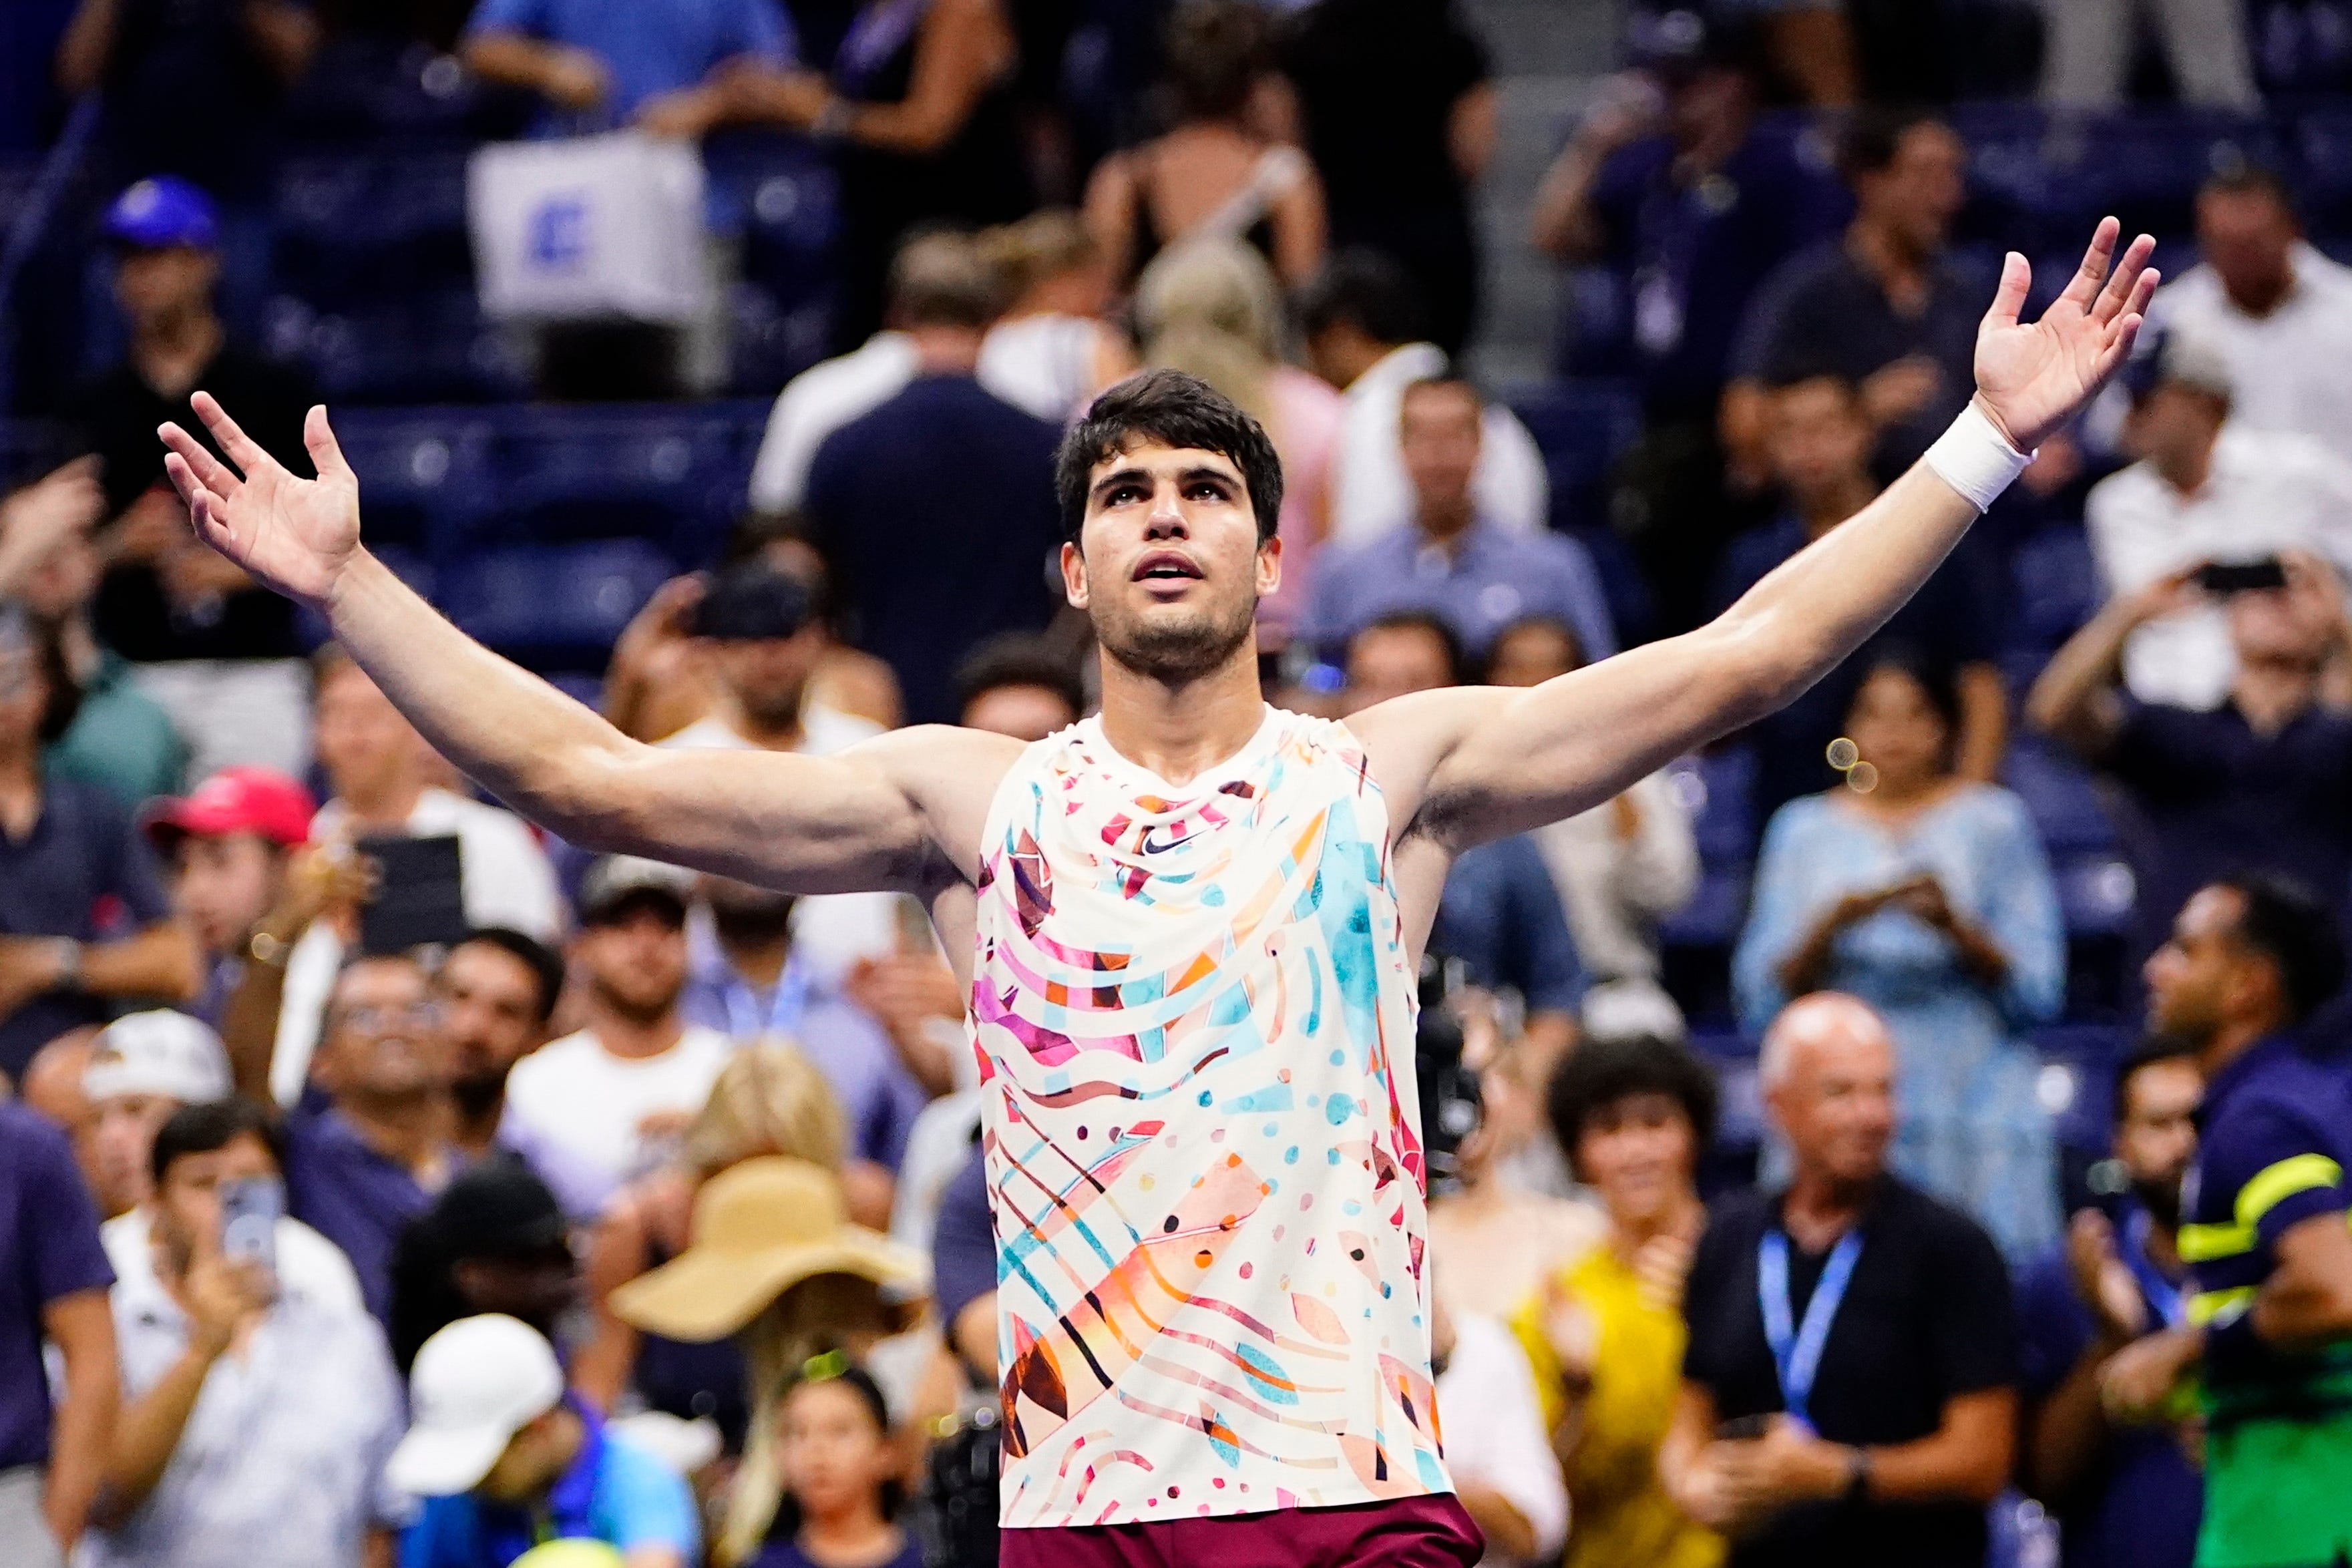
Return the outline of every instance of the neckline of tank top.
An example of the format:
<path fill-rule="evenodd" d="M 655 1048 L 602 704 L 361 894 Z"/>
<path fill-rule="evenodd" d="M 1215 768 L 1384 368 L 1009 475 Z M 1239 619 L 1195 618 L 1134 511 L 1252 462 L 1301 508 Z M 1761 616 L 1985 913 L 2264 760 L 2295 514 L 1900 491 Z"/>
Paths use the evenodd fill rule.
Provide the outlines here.
<path fill-rule="evenodd" d="M 1199 800 L 1241 774 L 1248 764 L 1267 750 L 1286 714 L 1269 703 L 1262 703 L 1261 723 L 1244 744 L 1223 759 L 1201 770 L 1192 779 L 1181 785 L 1170 782 L 1150 768 L 1126 756 L 1109 741 L 1097 713 L 1072 727 L 1090 763 L 1098 772 L 1124 772 L 1150 785 L 1153 795 L 1176 805 Z"/>

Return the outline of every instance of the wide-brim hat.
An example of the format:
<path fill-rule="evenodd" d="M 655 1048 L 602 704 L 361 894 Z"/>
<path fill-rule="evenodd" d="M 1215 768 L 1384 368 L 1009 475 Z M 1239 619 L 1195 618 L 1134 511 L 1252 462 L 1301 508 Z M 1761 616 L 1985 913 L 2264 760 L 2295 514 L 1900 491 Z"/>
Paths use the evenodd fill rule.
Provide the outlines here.
<path fill-rule="evenodd" d="M 608 1300 L 614 1314 L 638 1330 L 688 1342 L 709 1342 L 737 1333 L 787 1290 L 809 1279 L 837 1273 L 864 1279 L 887 1290 L 921 1296 L 929 1285 L 927 1260 L 918 1252 L 844 1217 L 839 1180 L 815 1163 L 781 1156 L 762 1156 L 739 1163 L 704 1183 L 695 1200 L 690 1245 L 671 1261 L 614 1289 Z"/>

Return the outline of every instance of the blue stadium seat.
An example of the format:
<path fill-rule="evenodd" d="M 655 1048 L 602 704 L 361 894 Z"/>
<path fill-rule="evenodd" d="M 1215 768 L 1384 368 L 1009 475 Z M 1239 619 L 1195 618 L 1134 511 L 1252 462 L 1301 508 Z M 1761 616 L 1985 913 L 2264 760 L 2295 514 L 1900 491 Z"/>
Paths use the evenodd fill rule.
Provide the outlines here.
<path fill-rule="evenodd" d="M 281 288 L 320 309 L 370 305 L 471 285 L 471 256 L 466 216 L 466 161 L 462 153 L 316 156 L 289 160 L 279 176 L 275 272 Z"/>
<path fill-rule="evenodd" d="M 2052 858 L 2063 921 L 2069 935 L 2077 938 L 2120 938 L 2130 931 L 2136 902 L 2136 882 L 2129 866 L 2116 855 L 2088 852 Z"/>
<path fill-rule="evenodd" d="M 273 302 L 268 338 L 275 353 L 308 363 L 321 396 L 336 404 L 424 404 L 513 401 L 529 395 L 529 380 L 510 342 L 480 315 L 470 285 L 345 310 L 315 313 L 303 300 L 286 295 Z"/>
<path fill-rule="evenodd" d="M 1706 865 L 1690 901 L 1660 925 L 1661 942 L 1667 946 L 1715 950 L 1726 955 L 1736 943 L 1746 921 L 1752 879 L 1748 867 Z"/>
<path fill-rule="evenodd" d="M 667 552 L 644 541 L 621 539 L 582 544 L 515 547 L 493 550 L 451 563 L 442 571 L 442 607 L 467 634 L 530 668 L 542 670 L 601 671 L 614 643 L 629 620 L 675 569 Z"/>
<path fill-rule="evenodd" d="M 2017 643 L 2047 654 L 2062 644 L 2095 615 L 2103 595 L 2099 574 L 2085 534 L 2080 528 L 2063 527 L 2048 530 L 2020 545 L 2012 557 L 2011 572 L 2017 596 L 2011 634 Z"/>
<path fill-rule="evenodd" d="M 1580 379 L 1549 381 L 1510 388 L 1505 399 L 1525 424 L 1545 457 L 1551 489 L 1552 526 L 1565 531 L 1606 524 L 1609 489 L 1618 464 L 1641 435 L 1641 405 L 1631 384 L 1614 380 Z"/>
<path fill-rule="evenodd" d="M 2024 801 L 2045 848 L 2053 855 L 2078 853 L 2114 854 L 2119 844 L 2118 833 L 2100 800 L 2091 773 L 2067 754 L 2032 735 L 2024 735 L 2013 741 L 2004 763 L 2002 782 Z"/>
<path fill-rule="evenodd" d="M 1709 864 L 1745 864 L 1753 858 L 1757 848 L 1755 796 L 1757 763 L 1753 751 L 1743 745 L 1727 745 L 1676 760 L 1669 768 L 1670 781 L 1692 817 L 1701 859 Z"/>
<path fill-rule="evenodd" d="M 2053 116 L 2031 103 L 1969 105 L 1955 113 L 1955 122 L 1969 144 L 1972 184 L 1981 209 L 1999 215 L 1993 221 L 2007 244 L 2032 254 L 2075 252 L 2095 219 L 2111 213 L 2122 219 L 2127 233 L 2145 230 L 2166 239 L 2191 232 L 2194 192 L 2214 172 L 2252 163 L 2278 166 L 2285 147 L 2273 125 L 2209 110 L 2147 107 L 2104 116 Z"/>
<path fill-rule="evenodd" d="M 2340 232 L 2352 225 L 2352 108 L 2330 107 L 2315 109 L 2299 117 L 2294 130 L 2299 165 L 2296 183 L 2305 222 L 2318 232 Z"/>
<path fill-rule="evenodd" d="M 361 485 L 370 547 L 394 542 L 425 552 L 436 536 L 487 504 L 492 483 L 490 426 L 480 417 L 449 410 L 376 412 L 361 408 L 336 419 L 337 438 Z"/>
<path fill-rule="evenodd" d="M 463 538 L 445 542 L 444 554 L 478 545 L 617 539 L 653 541 L 679 565 L 698 564 L 714 553 L 744 495 L 749 471 L 740 428 L 765 420 L 765 404 L 719 404 L 687 409 L 667 405 L 509 409 L 501 416 L 493 456 L 502 488 L 496 511 L 470 521 Z"/>
<path fill-rule="evenodd" d="M 2062 1145 L 2105 1153 L 2110 1140 L 2114 1085 L 2116 1068 L 2132 1049 L 2136 1036 L 2130 1028 L 2116 1025 L 2061 1024 L 2037 1030 L 2034 1042 L 2048 1066 L 2065 1075 L 2056 1113 L 2055 1133 Z"/>

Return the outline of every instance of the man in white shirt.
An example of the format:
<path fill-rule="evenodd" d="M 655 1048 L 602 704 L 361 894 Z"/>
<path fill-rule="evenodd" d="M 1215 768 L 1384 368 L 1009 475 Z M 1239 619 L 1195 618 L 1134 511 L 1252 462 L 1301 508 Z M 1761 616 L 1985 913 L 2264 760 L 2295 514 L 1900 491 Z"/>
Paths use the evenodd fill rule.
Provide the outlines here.
<path fill-rule="evenodd" d="M 1408 386 L 1449 374 L 1447 356 L 1435 344 L 1417 340 L 1419 314 L 1402 274 L 1384 258 L 1352 251 L 1334 259 L 1308 288 L 1303 309 L 1309 362 L 1319 375 L 1346 394 L 1346 408 L 1334 464 L 1328 539 L 1337 543 L 1358 543 L 1411 521 L 1417 505 L 1400 447 L 1402 404 Z M 1541 531 L 1549 525 L 1549 479 L 1543 456 L 1525 426 L 1506 406 L 1489 403 L 1483 410 L 1481 447 L 1471 491 L 1480 517 L 1510 531 Z"/>
<path fill-rule="evenodd" d="M 516 1064 L 507 1083 L 507 1116 L 518 1128 L 595 1168 L 617 1184 L 661 1163 L 705 1101 L 732 1047 L 726 1034 L 685 1022 L 679 1005 L 687 976 L 686 918 L 693 879 L 676 868 L 634 858 L 608 857 L 592 866 L 581 889 L 581 928 L 572 955 L 586 982 L 586 1027 L 551 1043 Z"/>
<path fill-rule="evenodd" d="M 2345 569 L 2352 564 L 2352 464 L 2306 436 L 2245 427 L 2236 417 L 2235 375 L 2203 340 L 2177 329 L 2126 371 L 2134 403 L 2125 428 L 2125 445 L 2138 460 L 2092 489 L 2084 518 L 2105 598 L 2126 597 L 2186 565 L 2255 561 L 2291 548 L 2309 550 Z M 2219 706 L 2235 679 L 2236 663 L 2224 615 L 2217 605 L 2206 603 L 2160 618 L 2133 633 L 2123 660 L 2126 687 L 2140 700 L 2202 710 Z"/>
<path fill-rule="evenodd" d="M 368 676 L 331 644 L 313 657 L 316 752 L 333 795 L 311 821 L 312 843 L 352 842 L 372 837 L 457 837 L 460 845 L 462 900 L 468 926 L 513 928 L 541 941 L 555 941 L 562 927 L 562 901 L 551 864 L 530 828 L 513 814 L 430 784 L 430 751 Z M 301 1096 L 328 995 L 344 955 L 341 941 L 326 921 L 316 921 L 302 934 L 289 953 L 271 1066 L 270 1096 L 289 1108 Z"/>
<path fill-rule="evenodd" d="M 125 1399 L 91 1531 L 77 1561 L 88 1568 L 292 1568 L 389 1559 L 392 1531 L 406 1521 L 409 1503 L 383 1482 L 383 1468 L 404 1426 L 398 1386 L 380 1331 L 358 1303 L 348 1272 L 320 1267 L 333 1248 L 281 1216 L 263 1253 L 233 1255 L 225 1247 L 223 1189 L 232 1182 L 275 1187 L 281 1179 L 262 1110 L 233 1100 L 183 1108 L 163 1124 L 153 1147 L 155 1194 L 146 1258 L 125 1269 L 126 1245 L 109 1238 L 120 1277 L 110 1294 Z"/>
<path fill-rule="evenodd" d="M 720 571 L 694 608 L 694 632 L 708 641 L 721 698 L 717 710 L 659 742 L 663 747 L 771 751 L 830 755 L 884 732 L 866 720 L 807 700 L 808 682 L 830 645 L 806 584 L 755 558 Z M 808 898 L 795 914 L 794 934 L 801 956 L 828 985 L 837 984 L 854 962 L 896 952 L 895 900 L 887 895 L 851 894 Z"/>
<path fill-rule="evenodd" d="M 2323 255 L 2305 241 L 2287 192 L 2274 174 L 2252 168 L 2215 177 L 2200 191 L 2196 208 L 2201 263 L 2159 290 L 2151 311 L 2151 323 L 2187 333 L 2221 355 L 2233 386 L 2232 423 L 2246 429 L 2300 433 L 2315 438 L 2338 454 L 2352 454 L 2352 270 Z"/>

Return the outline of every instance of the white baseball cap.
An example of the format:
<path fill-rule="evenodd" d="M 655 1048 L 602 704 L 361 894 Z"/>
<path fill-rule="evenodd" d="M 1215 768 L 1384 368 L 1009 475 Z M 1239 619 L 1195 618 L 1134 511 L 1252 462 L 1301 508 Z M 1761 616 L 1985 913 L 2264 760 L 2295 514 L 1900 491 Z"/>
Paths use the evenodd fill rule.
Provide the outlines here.
<path fill-rule="evenodd" d="M 409 1429 L 388 1459 L 386 1477 L 394 1489 L 416 1497 L 451 1496 L 470 1490 L 486 1477 L 517 1431 L 559 1404 L 565 1384 L 551 1344 L 537 1331 L 509 1315 L 488 1314 L 459 1320 L 429 1337 L 417 1353 L 410 1376 L 412 1416 Z"/>
<path fill-rule="evenodd" d="M 146 1094 L 167 1097 L 190 1105 L 227 1098 L 233 1088 L 230 1068 L 222 1042 L 213 1029 L 196 1018 L 177 1011 L 159 1009 L 129 1015 L 113 1021 L 100 1033 L 82 1079 L 83 1094 L 93 1102 L 125 1095 Z"/>

